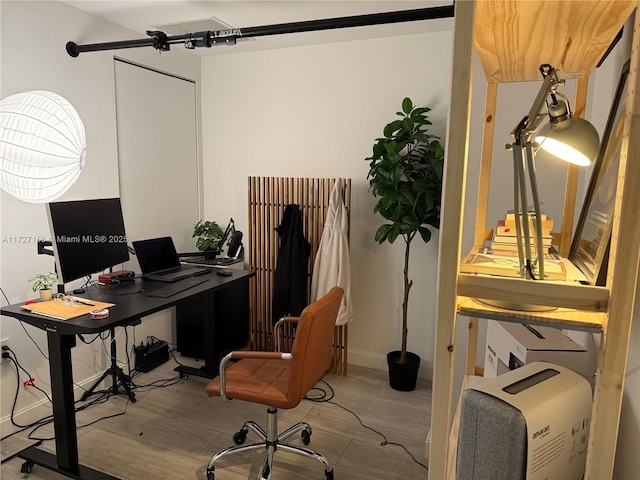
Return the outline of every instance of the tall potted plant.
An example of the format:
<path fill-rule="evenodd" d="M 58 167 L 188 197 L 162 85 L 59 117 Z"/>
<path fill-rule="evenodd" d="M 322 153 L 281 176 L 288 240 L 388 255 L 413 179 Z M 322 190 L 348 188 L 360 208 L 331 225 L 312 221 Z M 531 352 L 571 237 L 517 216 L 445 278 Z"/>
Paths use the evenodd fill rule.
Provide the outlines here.
<path fill-rule="evenodd" d="M 426 243 L 431 240 L 431 227 L 439 229 L 444 153 L 438 137 L 428 133 L 429 120 L 427 114 L 429 107 L 415 107 L 410 98 L 404 98 L 401 112 L 397 112 L 399 118 L 386 125 L 383 131 L 383 137 L 375 140 L 372 156 L 365 159 L 370 165 L 368 177 L 371 192 L 378 200 L 374 208 L 374 213 L 379 213 L 386 221 L 376 230 L 375 239 L 380 245 L 386 241 L 393 243 L 400 235 L 405 243 L 404 268 L 403 274 L 402 333 L 401 350 L 388 353 L 389 376 L 391 388 L 407 391 L 415 389 L 420 357 L 412 352 L 407 352 L 407 328 L 409 295 L 413 282 L 409 277 L 410 245 L 417 235 Z"/>

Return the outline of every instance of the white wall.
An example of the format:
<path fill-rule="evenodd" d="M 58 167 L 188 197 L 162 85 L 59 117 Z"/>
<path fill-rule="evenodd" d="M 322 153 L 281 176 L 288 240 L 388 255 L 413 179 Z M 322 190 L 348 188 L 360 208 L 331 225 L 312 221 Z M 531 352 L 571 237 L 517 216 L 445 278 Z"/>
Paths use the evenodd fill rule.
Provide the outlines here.
<path fill-rule="evenodd" d="M 351 255 L 354 319 L 349 331 L 349 360 L 357 364 L 386 369 L 386 352 L 400 348 L 400 332 L 404 243 L 378 245 L 374 240 L 375 231 L 383 218 L 373 214 L 374 198 L 368 191 L 368 163 L 364 159 L 369 156 L 375 139 L 381 136 L 384 125 L 393 120 L 405 96 L 411 97 L 415 104 L 430 106 L 431 132 L 444 138 L 449 87 L 451 32 L 425 34 L 204 58 L 202 66 L 203 132 L 205 215 L 222 223 L 233 216 L 237 228 L 247 232 L 247 176 L 342 177 L 352 178 Z M 438 238 L 435 234 L 429 245 L 417 240 L 412 243 L 410 276 L 414 281 L 410 299 L 409 322 L 409 349 L 422 356 L 422 375 L 431 376 L 434 332 L 436 266 Z"/>
<path fill-rule="evenodd" d="M 136 34 L 59 2 L 22 2 L 2 1 L 1 6 L 1 40 L 0 97 L 35 89 L 51 90 L 65 97 L 76 108 L 84 123 L 87 137 L 87 163 L 77 182 L 60 200 L 70 200 L 119 196 L 113 59 L 114 52 L 85 53 L 74 59 L 66 54 L 65 45 L 70 39 L 80 44 L 136 38 Z M 37 255 L 35 237 L 50 237 L 44 206 L 21 202 L 2 191 L 0 195 L 0 285 L 11 303 L 21 302 L 34 297 L 27 280 L 36 273 L 53 270 L 53 257 Z M 49 382 L 48 363 L 27 336 L 27 331 L 46 354 L 46 335 L 41 331 L 25 325 L 26 332 L 17 320 L 2 316 L 0 323 L 0 339 L 8 338 L 21 364 L 36 377 L 36 384 L 47 390 Z M 119 56 L 199 81 L 201 64 L 198 58 L 180 51 L 159 55 L 151 49 L 118 51 Z M 79 342 L 73 353 L 74 380 L 86 384 L 106 367 L 106 357 L 99 340 L 90 347 Z M 16 384 L 15 370 L 10 362 L 4 361 L 1 367 L 1 415 L 4 430 L 11 407 Z M 154 319 L 136 328 L 138 339 L 144 338 L 148 332 L 163 337 L 171 334 L 170 313 L 156 315 Z M 21 388 L 16 411 L 26 412 L 44 397 Z M 118 345 L 122 351 L 125 336 L 119 330 Z M 37 411 L 29 415 L 39 418 L 43 412 Z"/>

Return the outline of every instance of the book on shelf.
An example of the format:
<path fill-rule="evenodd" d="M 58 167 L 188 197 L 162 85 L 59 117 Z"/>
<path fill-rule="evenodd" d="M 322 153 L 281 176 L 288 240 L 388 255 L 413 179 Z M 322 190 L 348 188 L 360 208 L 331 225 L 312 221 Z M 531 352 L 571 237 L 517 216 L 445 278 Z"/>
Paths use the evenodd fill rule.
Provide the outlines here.
<path fill-rule="evenodd" d="M 515 220 L 512 225 L 506 226 L 506 220 L 498 220 L 496 226 L 494 233 L 495 235 L 506 236 L 506 235 L 515 237 L 516 233 Z M 542 232 L 543 237 L 551 237 L 551 227 L 547 228 L 543 227 Z M 552 220 L 548 219 L 547 222 L 552 222 Z"/>
<path fill-rule="evenodd" d="M 550 230 L 553 228 L 554 224 L 553 219 L 549 218 L 548 218 L 544 220 L 541 220 L 542 225 L 541 226 L 543 230 L 546 229 Z M 505 218 L 504 223 L 506 227 L 511 227 L 515 228 L 515 219 L 506 219 Z"/>
<path fill-rule="evenodd" d="M 510 244 L 517 244 L 517 236 L 513 235 L 493 235 L 493 243 L 505 244 L 503 243 Z M 553 238 L 552 236 L 543 236 L 542 241 L 544 246 L 549 246 L 552 244 Z M 530 235 L 530 242 L 535 242 L 535 237 Z"/>
<path fill-rule="evenodd" d="M 505 224 L 509 221 L 507 218 L 498 220 L 494 232 L 490 246 L 492 250 L 497 250 L 513 252 L 517 253 L 517 234 L 515 226 L 508 226 Z M 550 228 L 542 228 L 542 253 L 548 253 L 553 241 Z M 535 251 L 535 228 L 533 224 L 533 219 L 530 219 L 529 240 L 532 247 Z M 550 222 L 551 218 L 547 217 L 545 221 Z"/>
<path fill-rule="evenodd" d="M 517 255 L 517 243 L 500 243 L 493 241 L 491 243 L 491 250 L 497 250 L 509 252 L 513 255 Z M 551 253 L 553 248 L 551 244 L 547 245 L 546 244 L 542 246 L 542 253 L 546 254 Z M 536 249 L 532 240 L 531 247 L 534 253 Z"/>
<path fill-rule="evenodd" d="M 513 277 L 520 277 L 520 269 L 518 256 L 504 252 L 494 251 L 482 248 L 476 249 L 468 254 L 461 260 L 460 267 L 460 273 L 482 274 Z M 551 253 L 544 255 L 544 260 L 545 280 L 566 280 L 567 274 L 563 259 L 555 254 Z"/>
<path fill-rule="evenodd" d="M 508 210 L 505 216 L 506 221 L 507 220 L 515 220 L 515 214 L 514 210 Z M 548 217 L 545 213 L 541 212 L 540 213 L 540 217 L 543 221 L 548 219 Z M 529 209 L 528 213 L 530 217 L 535 217 L 535 211 Z"/>

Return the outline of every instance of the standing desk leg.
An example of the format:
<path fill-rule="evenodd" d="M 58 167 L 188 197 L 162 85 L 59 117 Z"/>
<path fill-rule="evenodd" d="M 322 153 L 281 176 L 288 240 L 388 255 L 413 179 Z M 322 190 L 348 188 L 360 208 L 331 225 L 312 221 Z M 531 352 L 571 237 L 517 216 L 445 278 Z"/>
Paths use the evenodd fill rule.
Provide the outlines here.
<path fill-rule="evenodd" d="M 75 335 L 63 335 L 53 332 L 47 332 L 53 409 L 56 456 L 35 447 L 30 447 L 22 451 L 18 456 L 26 461 L 25 465 L 29 465 L 28 470 L 34 463 L 71 478 L 89 480 L 117 480 L 117 478 L 78 464 L 79 463 L 75 411 L 71 350 L 76 344 Z"/>
<path fill-rule="evenodd" d="M 73 385 L 71 349 L 76 346 L 76 339 L 74 335 L 67 335 L 63 336 L 56 333 L 48 332 L 48 341 L 51 383 L 56 451 L 56 456 L 60 467 L 71 470 L 77 469 L 79 462 L 78 458 L 77 437 Z"/>

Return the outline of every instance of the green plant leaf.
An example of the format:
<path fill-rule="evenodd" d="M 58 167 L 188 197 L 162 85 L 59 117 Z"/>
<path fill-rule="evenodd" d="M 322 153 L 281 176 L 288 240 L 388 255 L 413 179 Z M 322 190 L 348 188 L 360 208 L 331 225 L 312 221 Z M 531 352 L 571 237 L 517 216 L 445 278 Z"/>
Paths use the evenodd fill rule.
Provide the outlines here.
<path fill-rule="evenodd" d="M 428 107 L 416 107 L 411 113 L 412 116 L 417 116 L 419 115 L 424 117 L 423 113 L 427 113 L 432 110 Z"/>
<path fill-rule="evenodd" d="M 403 99 L 402 106 L 402 111 L 406 114 L 410 114 L 413 108 L 413 104 L 410 98 L 406 97 Z"/>
<path fill-rule="evenodd" d="M 382 243 L 386 240 L 389 233 L 393 227 L 391 224 L 384 224 L 377 229 L 375 235 L 375 239 L 378 243 Z"/>
<path fill-rule="evenodd" d="M 402 121 L 402 126 L 405 130 L 410 131 L 414 129 L 415 123 L 409 116 Z"/>
<path fill-rule="evenodd" d="M 401 188 L 398 193 L 398 199 L 402 204 L 407 205 L 413 205 L 415 198 L 410 188 Z"/>
<path fill-rule="evenodd" d="M 421 192 L 425 192 L 425 193 L 429 191 L 429 186 L 427 182 L 424 178 L 419 178 L 414 181 L 412 186 L 414 190 L 416 190 Z"/>
<path fill-rule="evenodd" d="M 401 128 L 402 128 L 402 121 L 400 120 L 396 120 L 384 126 L 383 133 L 386 138 L 391 138 L 395 132 Z"/>
<path fill-rule="evenodd" d="M 420 235 L 425 243 L 427 243 L 430 241 L 432 234 L 430 230 L 428 228 L 424 227 L 419 227 L 418 232 L 419 230 Z"/>
<path fill-rule="evenodd" d="M 388 242 L 392 244 L 394 243 L 397 238 L 399 234 L 399 229 L 394 225 L 392 229 L 388 232 L 387 237 Z"/>

